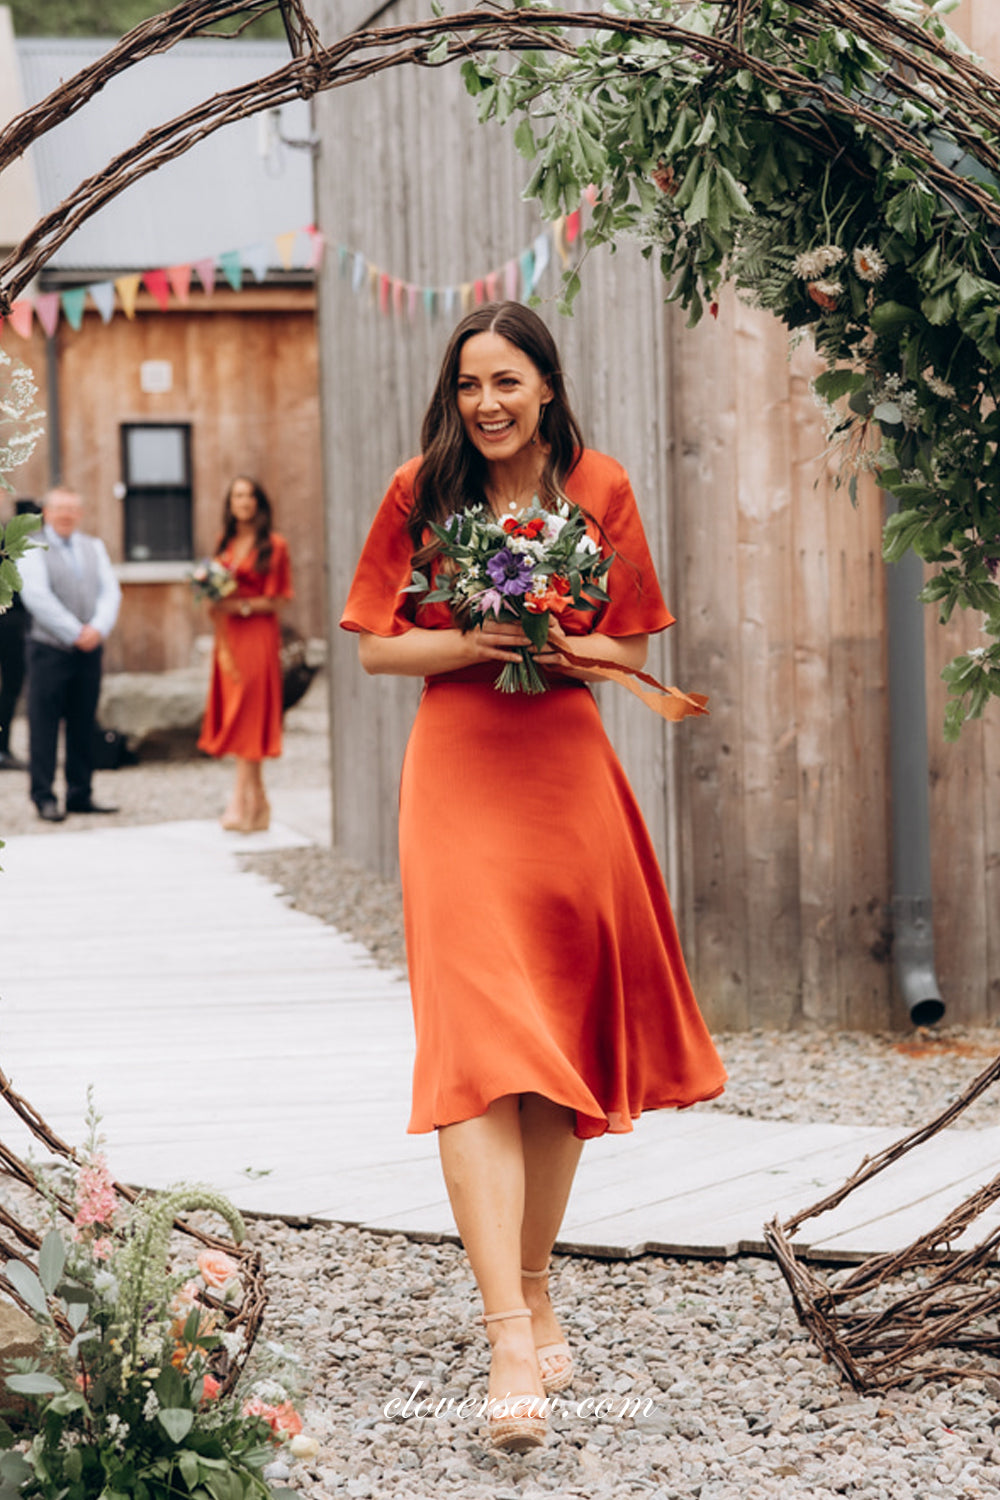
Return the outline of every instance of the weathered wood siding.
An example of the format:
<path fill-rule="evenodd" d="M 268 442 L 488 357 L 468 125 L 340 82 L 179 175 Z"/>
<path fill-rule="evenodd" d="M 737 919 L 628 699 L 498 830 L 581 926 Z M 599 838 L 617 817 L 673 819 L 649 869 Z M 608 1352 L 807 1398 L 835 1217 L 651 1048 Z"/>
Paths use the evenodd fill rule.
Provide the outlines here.
<path fill-rule="evenodd" d="M 805 348 L 790 356 L 785 334 L 773 321 L 724 297 L 719 318 L 688 332 L 650 267 L 628 246 L 589 258 L 575 319 L 561 324 L 550 299 L 542 310 L 556 333 L 588 441 L 615 454 L 630 469 L 676 625 L 654 648 L 651 670 L 711 696 L 712 718 L 666 728 L 624 692 L 602 689 L 605 716 L 653 830 L 679 915 L 686 952 L 704 1008 L 716 1028 L 809 1026 L 879 1028 L 902 1022 L 893 994 L 887 911 L 891 895 L 885 614 L 879 495 L 863 487 L 857 510 L 833 483 L 821 417 L 808 388 L 816 363 Z M 458 284 L 506 262 L 542 227 L 518 196 L 525 173 L 507 132 L 479 129 L 456 71 L 413 72 L 378 79 L 318 99 L 320 223 L 332 244 L 320 294 L 331 620 L 339 615 L 360 546 L 394 466 L 415 451 L 420 419 L 453 319 L 382 315 L 372 296 L 356 296 L 335 251 L 341 243 L 398 277 L 423 285 Z M 973 728 L 956 752 L 942 744 L 937 672 L 956 646 L 928 622 L 937 930 L 950 1018 L 983 1020 L 1000 1001 L 995 985 L 989 996 L 990 922 L 1000 891 L 1000 763 L 994 709 L 987 729 Z M 417 685 L 362 676 L 353 640 L 335 630 L 332 648 L 335 838 L 348 853 L 387 872 L 394 868 L 396 787 Z M 360 22 L 346 0 L 315 7 L 326 39 Z M 382 15 L 383 25 L 425 12 L 407 2 Z"/>
<path fill-rule="evenodd" d="M 311 289 L 249 289 L 236 294 L 219 288 L 210 299 L 195 292 L 189 308 L 161 312 L 144 293 L 133 322 L 118 313 L 106 326 L 91 308 L 77 333 L 62 319 L 56 333 L 63 479 L 86 498 L 86 526 L 104 539 L 114 562 L 124 558 L 124 511 L 114 487 L 122 480 L 121 424 L 146 421 L 190 423 L 193 475 L 194 547 L 197 557 L 211 551 L 217 540 L 225 488 L 233 474 L 246 471 L 258 478 L 274 501 L 276 526 L 290 542 L 296 597 L 288 618 L 308 636 L 323 636 L 326 627 L 315 295 Z M 206 630 L 205 618 L 183 581 L 126 584 L 122 618 L 106 649 L 109 670 L 158 670 L 189 665 L 194 638 Z M 38 328 L 27 342 L 5 327 L 3 348 L 32 365 L 43 405 L 48 405 L 45 344 Z M 19 493 L 40 497 L 50 482 L 49 434 L 29 463 L 10 476 Z M 166 360 L 172 365 L 173 389 L 160 395 L 141 391 L 140 366 L 146 360 Z"/>

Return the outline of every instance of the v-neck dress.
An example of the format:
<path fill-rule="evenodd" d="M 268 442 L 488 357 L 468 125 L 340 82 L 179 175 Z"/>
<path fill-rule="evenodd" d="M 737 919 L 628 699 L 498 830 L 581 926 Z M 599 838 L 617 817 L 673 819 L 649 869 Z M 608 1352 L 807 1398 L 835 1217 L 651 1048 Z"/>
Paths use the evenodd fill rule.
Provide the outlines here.
<path fill-rule="evenodd" d="M 282 681 L 280 663 L 280 623 L 276 613 L 253 613 L 245 617 L 238 614 L 218 615 L 209 691 L 198 747 L 213 757 L 231 755 L 254 761 L 280 756 L 282 748 Z M 272 551 L 269 569 L 264 574 L 256 571 L 256 549 L 236 563 L 228 549 L 219 560 L 236 575 L 236 599 L 290 599 L 292 591 L 288 545 L 280 535 L 271 533 Z"/>
<path fill-rule="evenodd" d="M 635 797 L 603 727 L 594 697 L 585 683 L 550 673 L 550 691 L 535 696 L 496 690 L 497 665 L 481 664 L 427 678 L 405 754 L 400 787 L 399 839 L 407 950 L 416 1037 L 411 1132 L 423 1132 L 480 1115 L 499 1096 L 536 1092 L 573 1110 L 578 1137 L 628 1131 L 643 1110 L 686 1105 L 721 1094 L 726 1076 L 693 995 L 659 865 Z M 662 598 L 627 474 L 615 460 L 585 449 L 564 488 L 597 524 L 604 548 L 617 554 L 606 581 L 612 601 L 595 614 L 569 612 L 560 620 L 569 635 L 596 632 L 619 637 L 657 632 L 673 622 Z M 420 605 L 402 590 L 410 583 L 412 544 L 406 526 L 419 459 L 397 470 L 368 535 L 341 621 L 342 628 L 389 637 L 413 628 L 449 628 L 454 624 L 446 604 Z"/>

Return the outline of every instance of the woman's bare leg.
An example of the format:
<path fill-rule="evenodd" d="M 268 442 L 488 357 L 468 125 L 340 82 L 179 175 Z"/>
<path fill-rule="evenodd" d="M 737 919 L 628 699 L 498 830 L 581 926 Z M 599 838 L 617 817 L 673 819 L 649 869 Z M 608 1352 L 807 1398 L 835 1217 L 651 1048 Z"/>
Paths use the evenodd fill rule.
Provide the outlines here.
<path fill-rule="evenodd" d="M 525 1172 L 518 1096 L 510 1095 L 494 1101 L 482 1116 L 437 1130 L 443 1172 L 455 1220 L 481 1294 L 485 1313 L 504 1312 L 526 1306 L 520 1277 L 522 1234 L 525 1205 Z M 505 1395 L 543 1394 L 532 1330 L 534 1319 L 519 1318 L 489 1324 L 487 1330 L 493 1350 L 489 1389 L 490 1398 L 500 1401 Z"/>
<path fill-rule="evenodd" d="M 223 825 L 232 828 L 249 829 L 257 825 L 266 824 L 265 813 L 269 813 L 263 779 L 262 762 L 236 757 L 236 777 L 232 795 L 222 819 Z"/>
<path fill-rule="evenodd" d="M 521 1244 L 521 1264 L 524 1269 L 537 1271 L 546 1267 L 564 1216 L 583 1144 L 574 1134 L 574 1112 L 539 1095 L 527 1093 L 521 1100 L 521 1127 L 525 1173 L 525 1203 Z M 564 1342 L 564 1337 L 549 1300 L 547 1278 L 534 1277 L 523 1280 L 522 1293 L 525 1304 L 533 1311 L 532 1326 L 537 1347 Z M 553 1363 L 553 1371 L 568 1361 L 557 1359 Z"/>

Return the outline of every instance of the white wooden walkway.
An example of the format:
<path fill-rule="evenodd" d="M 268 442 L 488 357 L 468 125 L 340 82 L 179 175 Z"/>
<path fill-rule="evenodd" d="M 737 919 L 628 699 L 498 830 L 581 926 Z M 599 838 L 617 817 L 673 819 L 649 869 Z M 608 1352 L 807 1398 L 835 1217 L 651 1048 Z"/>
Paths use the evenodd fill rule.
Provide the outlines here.
<path fill-rule="evenodd" d="M 412 1038 L 406 979 L 377 969 L 360 947 L 317 920 L 291 910 L 264 879 L 240 870 L 236 852 L 300 844 L 325 823 L 315 794 L 302 792 L 281 803 L 286 823 L 265 835 L 237 838 L 204 821 L 12 838 L 0 855 L 3 993 L 0 997 L 0 1063 L 14 1085 L 66 1139 L 80 1140 L 88 1084 L 102 1112 L 112 1170 L 123 1180 L 156 1187 L 183 1180 L 207 1180 L 246 1210 L 354 1223 L 426 1236 L 455 1233 L 439 1175 L 434 1138 L 406 1135 Z M 647 1249 L 716 1256 L 761 1248 L 763 1221 L 814 1202 L 899 1133 L 885 1129 L 761 1122 L 698 1109 L 648 1115 L 633 1134 L 594 1141 L 586 1149 L 561 1244 L 599 1255 L 631 1255 Z M 805 1238 L 832 1254 L 849 1255 L 902 1245 L 1000 1167 L 1000 1130 L 952 1132 L 923 1149 L 914 1165 L 885 1174 Z M 0 1109 L 0 1138 L 20 1152 L 28 1135 L 10 1113 Z"/>

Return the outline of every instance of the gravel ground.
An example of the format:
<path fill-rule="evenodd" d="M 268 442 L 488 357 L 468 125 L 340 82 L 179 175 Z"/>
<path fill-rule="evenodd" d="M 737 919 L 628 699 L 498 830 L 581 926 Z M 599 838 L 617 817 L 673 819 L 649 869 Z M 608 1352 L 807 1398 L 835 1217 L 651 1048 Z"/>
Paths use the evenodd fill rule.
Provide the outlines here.
<path fill-rule="evenodd" d="M 338 1496 L 510 1500 L 545 1495 L 613 1500 L 759 1500 L 853 1496 L 860 1500 L 976 1500 L 1000 1496 L 1000 1380 L 991 1376 L 948 1386 L 928 1382 L 879 1396 L 858 1397 L 827 1364 L 796 1321 L 786 1286 L 770 1261 L 752 1258 L 700 1263 L 649 1256 L 627 1263 L 564 1258 L 554 1279 L 554 1298 L 578 1353 L 579 1377 L 553 1416 L 548 1447 L 521 1458 L 490 1453 L 482 1444 L 476 1419 L 453 1410 L 464 1398 L 483 1395 L 488 1361 L 470 1274 L 461 1249 L 337 1226 L 301 1226 L 258 1220 L 251 1230 L 270 1266 L 267 1336 L 295 1351 L 302 1361 L 302 1405 L 320 1454 L 293 1467 L 289 1481 L 306 1500 Z M 929 1036 L 755 1032 L 718 1038 L 732 1079 L 724 1098 L 702 1107 L 758 1118 L 914 1127 L 938 1113 L 996 1055 L 1000 1032 L 949 1028 Z M 356 936 L 388 967 L 403 965 L 398 888 L 371 877 L 332 851 L 312 848 L 249 858 L 297 906 Z M 227 766 L 201 759 L 140 766 L 98 777 L 95 795 L 122 808 L 101 826 L 218 815 L 232 775 Z M 326 711 L 321 688 L 316 685 L 287 721 L 286 755 L 267 772 L 270 786 L 324 784 Z M 88 822 L 78 817 L 53 830 L 33 817 L 21 776 L 0 775 L 0 833 L 67 836 Z M 1000 1124 L 1000 1099 L 986 1099 L 966 1116 L 969 1125 Z M 23 752 L 23 724 L 18 724 L 13 747 Z"/>

